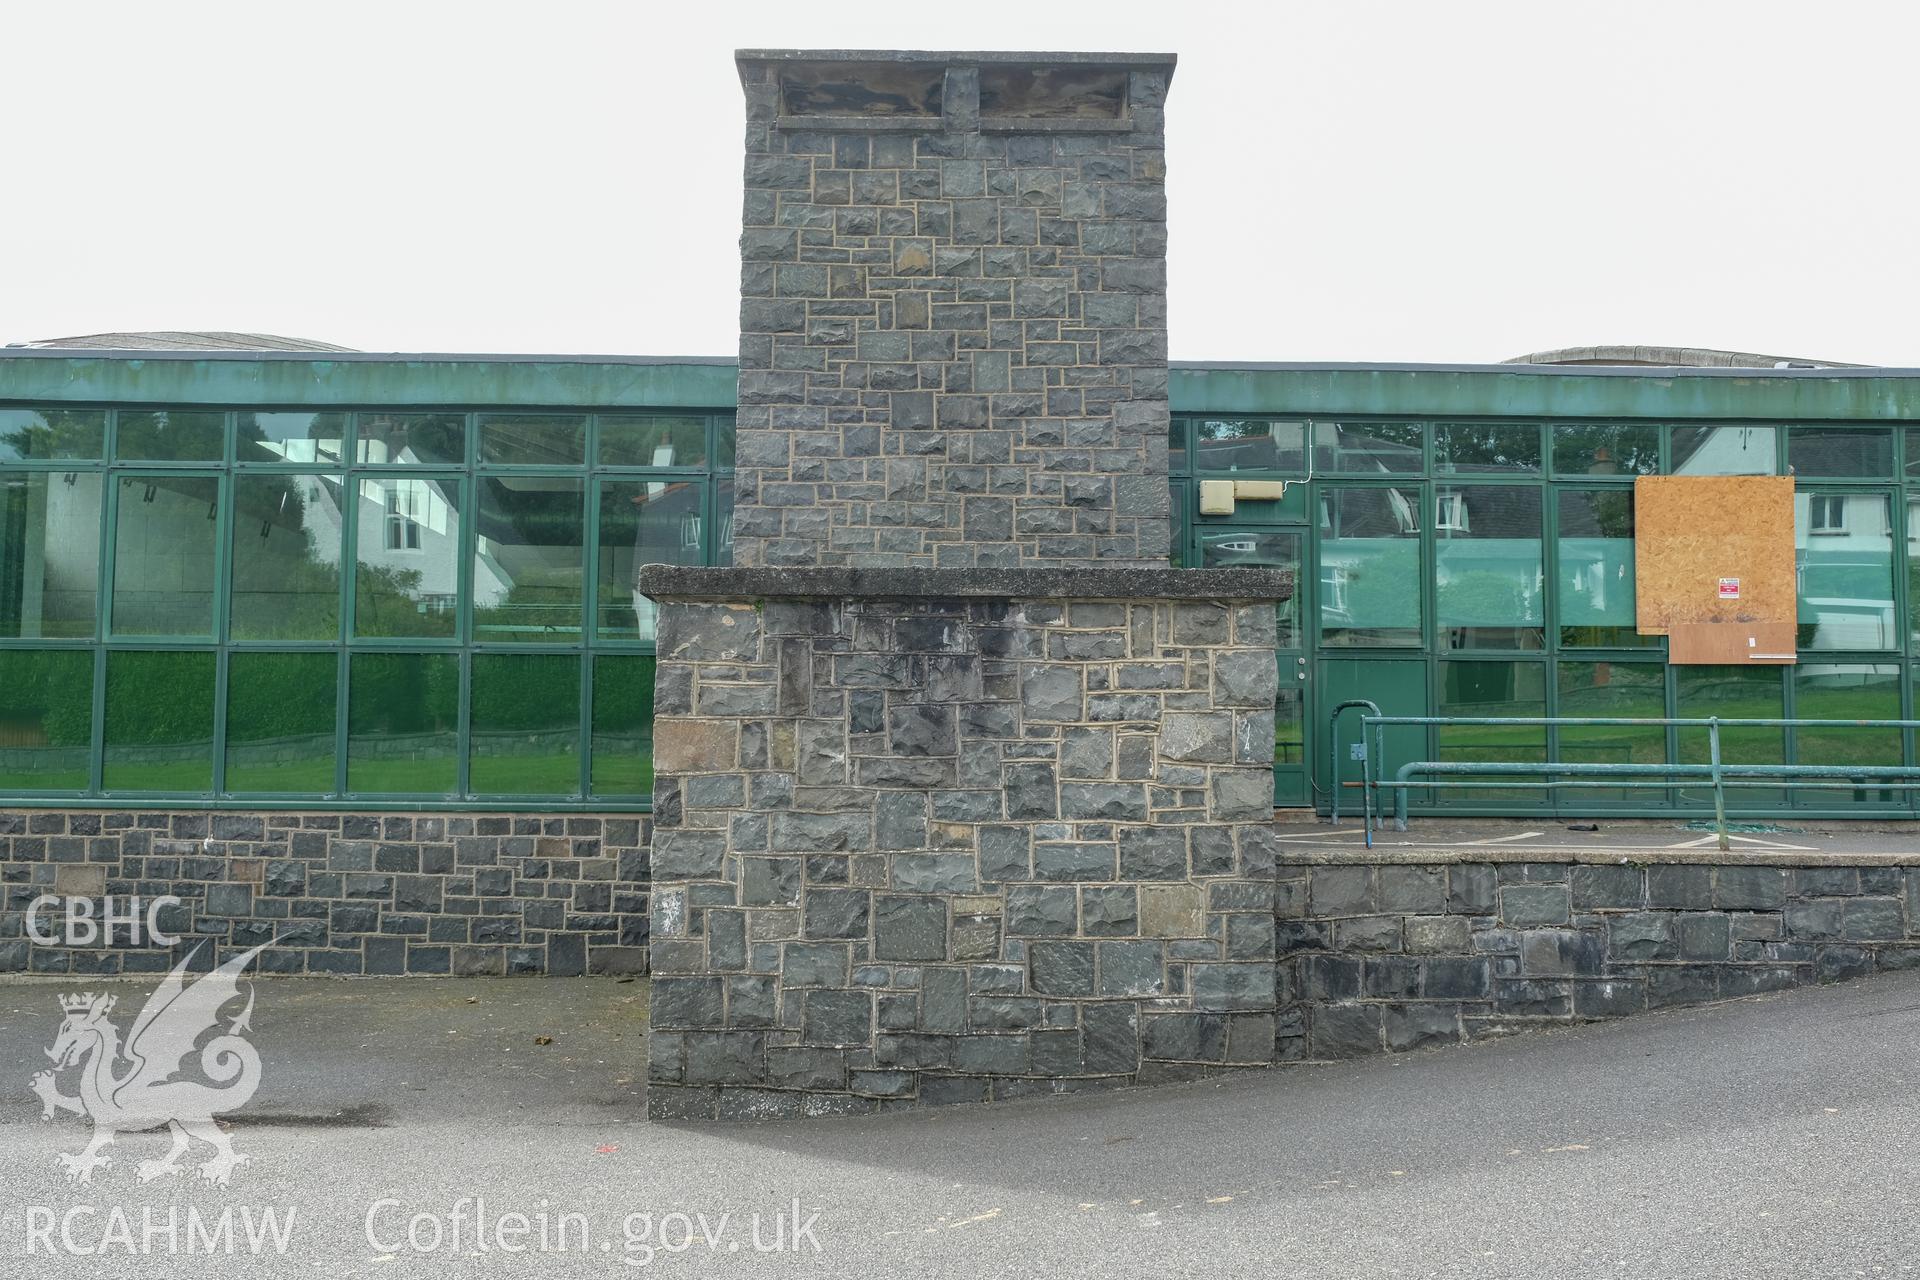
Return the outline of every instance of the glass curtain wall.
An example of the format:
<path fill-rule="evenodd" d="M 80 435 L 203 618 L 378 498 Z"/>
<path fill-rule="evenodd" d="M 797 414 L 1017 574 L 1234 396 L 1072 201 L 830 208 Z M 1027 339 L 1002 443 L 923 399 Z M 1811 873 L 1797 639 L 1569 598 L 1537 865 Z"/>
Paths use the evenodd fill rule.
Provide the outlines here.
<path fill-rule="evenodd" d="M 1173 428 L 1175 563 L 1216 564 L 1266 545 L 1268 529 L 1235 534 L 1235 526 L 1296 525 L 1310 544 L 1294 609 L 1315 683 L 1323 660 L 1338 660 L 1344 673 L 1377 657 L 1397 680 L 1411 658 L 1425 666 L 1427 713 L 1464 716 L 1900 718 L 1913 715 L 1920 676 L 1920 429 L 1871 423 L 1570 421 L 1177 417 Z M 1786 475 L 1795 476 L 1799 666 L 1792 668 L 1667 667 L 1664 638 L 1635 630 L 1634 480 L 1641 475 Z M 1555 728 L 1458 726 L 1425 734 L 1425 758 L 1612 763 L 1705 762 L 1706 733 L 1629 725 Z M 1722 731 L 1728 761 L 1887 764 L 1915 763 L 1913 733 L 1851 726 L 1788 730 L 1733 726 Z M 1486 787 L 1414 797 L 1414 808 L 1523 813 L 1698 808 L 1710 803 L 1703 789 L 1592 788 L 1555 796 Z M 1849 813 L 1915 807 L 1912 792 L 1846 786 L 1832 791 L 1748 790 L 1739 803 L 1779 812 Z M 1251 474 L 1288 478 L 1291 493 L 1283 503 L 1238 503 L 1232 517 L 1197 514 L 1199 482 Z M 1323 708 L 1310 711 L 1309 786 L 1325 807 L 1328 743 Z"/>
<path fill-rule="evenodd" d="M 308 411 L 0 407 L 0 790 L 16 798 L 331 803 L 534 803 L 644 807 L 652 787 L 653 609 L 634 588 L 641 563 L 725 563 L 730 559 L 731 413 Z"/>

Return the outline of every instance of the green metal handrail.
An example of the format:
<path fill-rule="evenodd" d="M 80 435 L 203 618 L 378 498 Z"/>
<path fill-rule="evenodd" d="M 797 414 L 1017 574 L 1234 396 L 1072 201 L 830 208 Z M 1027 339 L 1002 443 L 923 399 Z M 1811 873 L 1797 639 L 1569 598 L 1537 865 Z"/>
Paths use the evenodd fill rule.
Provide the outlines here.
<path fill-rule="evenodd" d="M 1663 788 L 1689 778 L 1708 778 L 1713 791 L 1715 829 L 1720 850 L 1729 849 L 1725 792 L 1729 789 L 1849 788 L 1873 780 L 1884 790 L 1920 790 L 1920 767 L 1793 764 L 1727 764 L 1722 761 L 1720 734 L 1721 727 L 1918 729 L 1920 719 L 1836 719 L 1732 718 L 1387 716 L 1375 714 L 1361 716 L 1363 807 L 1367 846 L 1371 847 L 1375 828 L 1374 799 L 1379 787 L 1391 785 L 1395 795 L 1394 818 L 1396 831 L 1407 830 L 1408 791 L 1415 787 L 1431 790 L 1473 787 L 1475 783 L 1413 779 L 1415 773 L 1473 777 L 1548 777 L 1552 780 L 1505 782 L 1503 788 L 1524 790 Z M 1613 764 L 1581 762 L 1410 761 L 1399 767 L 1391 784 L 1384 782 L 1384 742 L 1386 725 L 1429 726 L 1618 726 L 1707 728 L 1709 739 L 1709 763 Z M 1367 726 L 1375 729 L 1376 750 L 1363 751 Z M 1602 775 L 1608 781 L 1588 781 Z"/>

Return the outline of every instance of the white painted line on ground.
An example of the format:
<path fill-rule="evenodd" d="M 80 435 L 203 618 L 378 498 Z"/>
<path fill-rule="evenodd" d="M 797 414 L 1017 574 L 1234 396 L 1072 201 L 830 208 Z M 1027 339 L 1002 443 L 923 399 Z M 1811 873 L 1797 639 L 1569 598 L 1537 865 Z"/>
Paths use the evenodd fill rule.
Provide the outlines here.
<path fill-rule="evenodd" d="M 1464 842 L 1462 846 L 1476 846 L 1502 844 L 1537 837 L 1546 833 L 1540 831 L 1529 831 L 1512 835 Z"/>
<path fill-rule="evenodd" d="M 1283 842 L 1292 841 L 1318 840 L 1334 836 L 1342 836 L 1365 835 L 1365 828 L 1335 828 L 1324 831 L 1298 835 L 1279 836 L 1275 839 Z"/>
<path fill-rule="evenodd" d="M 1766 848 L 1790 851 L 1802 851 L 1813 852 L 1818 851 L 1816 847 L 1766 840 L 1744 835 L 1729 833 L 1729 841 Z M 1697 839 L 1665 846 L 1670 849 L 1687 849 L 1703 847 L 1717 842 L 1718 835 L 1708 835 Z"/>

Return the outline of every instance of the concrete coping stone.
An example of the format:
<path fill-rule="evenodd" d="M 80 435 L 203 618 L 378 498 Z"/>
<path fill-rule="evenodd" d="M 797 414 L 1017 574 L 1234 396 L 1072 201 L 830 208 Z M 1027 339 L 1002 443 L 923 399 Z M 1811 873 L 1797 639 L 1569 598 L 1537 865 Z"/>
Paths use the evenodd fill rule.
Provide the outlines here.
<path fill-rule="evenodd" d="M 1920 867 L 1920 847 L 1905 852 L 1827 851 L 1740 848 L 1724 851 L 1713 848 L 1605 848 L 1583 849 L 1499 846 L 1310 849 L 1282 846 L 1277 859 L 1282 866 L 1427 865 L 1527 863 L 1541 864 L 1770 866 L 1784 868 L 1867 867 Z"/>
<path fill-rule="evenodd" d="M 653 600 L 746 601 L 769 599 L 814 600 L 878 599 L 1139 600 L 1263 602 L 1291 599 L 1295 574 L 1285 569 L 1204 569 L 1075 567 L 981 568 L 704 567 L 650 564 L 639 569 L 640 590 Z"/>

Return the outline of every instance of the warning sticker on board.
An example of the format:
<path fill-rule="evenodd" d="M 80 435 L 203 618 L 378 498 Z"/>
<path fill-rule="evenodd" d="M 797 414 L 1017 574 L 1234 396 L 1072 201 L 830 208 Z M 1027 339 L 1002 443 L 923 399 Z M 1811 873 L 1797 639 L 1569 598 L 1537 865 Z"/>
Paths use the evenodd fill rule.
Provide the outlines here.
<path fill-rule="evenodd" d="M 1721 600 L 1740 599 L 1740 579 L 1736 577 L 1723 577 L 1718 580 L 1718 595 Z"/>

